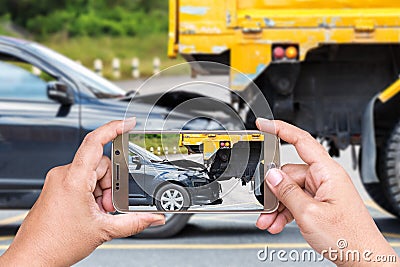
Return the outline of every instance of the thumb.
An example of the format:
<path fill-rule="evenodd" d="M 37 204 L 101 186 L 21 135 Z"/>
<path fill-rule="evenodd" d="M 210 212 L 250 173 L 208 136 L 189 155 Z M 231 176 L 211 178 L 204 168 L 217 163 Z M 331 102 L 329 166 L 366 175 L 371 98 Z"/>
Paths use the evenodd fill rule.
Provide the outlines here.
<path fill-rule="evenodd" d="M 157 226 L 165 224 L 165 216 L 162 214 L 140 213 L 126 213 L 128 214 L 110 215 L 110 220 L 108 221 L 110 225 L 109 229 L 109 233 L 112 238 L 120 238 L 129 236 L 137 234 L 145 229 L 150 226 Z"/>
<path fill-rule="evenodd" d="M 279 200 L 283 204 L 288 208 L 295 218 L 298 218 L 303 212 L 303 208 L 310 204 L 313 200 L 310 196 L 306 194 L 298 184 L 290 177 L 285 173 L 278 169 L 274 168 L 269 170 L 266 176 L 266 180 L 268 185 L 270 189 Z"/>

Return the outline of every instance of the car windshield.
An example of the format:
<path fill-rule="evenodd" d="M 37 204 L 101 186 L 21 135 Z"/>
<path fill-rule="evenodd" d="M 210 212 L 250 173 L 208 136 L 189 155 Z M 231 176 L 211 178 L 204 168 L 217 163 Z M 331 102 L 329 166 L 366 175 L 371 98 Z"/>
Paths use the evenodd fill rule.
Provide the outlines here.
<path fill-rule="evenodd" d="M 132 150 L 142 156 L 152 161 L 163 161 L 162 159 L 152 153 L 141 147 L 133 143 L 129 142 L 129 149 Z"/>
<path fill-rule="evenodd" d="M 52 62 L 56 62 L 58 66 L 59 66 L 63 69 L 67 68 L 68 70 L 72 72 L 80 78 L 81 82 L 91 90 L 96 97 L 101 98 L 106 98 L 119 97 L 124 96 L 126 92 L 107 80 L 98 75 L 85 67 L 62 55 L 50 49 L 38 44 L 34 43 L 29 43 L 28 46 L 37 53 L 45 57 Z"/>

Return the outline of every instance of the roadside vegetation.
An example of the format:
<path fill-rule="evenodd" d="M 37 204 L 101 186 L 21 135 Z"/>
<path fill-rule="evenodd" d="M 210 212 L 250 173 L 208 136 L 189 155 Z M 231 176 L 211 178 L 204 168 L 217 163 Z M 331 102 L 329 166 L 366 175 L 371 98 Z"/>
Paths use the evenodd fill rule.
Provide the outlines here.
<path fill-rule="evenodd" d="M 168 5 L 168 1 L 152 0 L 74 0 L 70 1 L 64 0 L 59 1 L 43 0 L 23 0 L 19 1 L 9 0 L 0 1 L 0 34 L 34 40 L 47 46 L 75 60 L 79 60 L 84 65 L 93 69 L 93 63 L 96 58 L 102 59 L 104 68 L 103 72 L 105 77 L 112 78 L 112 71 L 111 62 L 114 57 L 121 59 L 121 72 L 122 78 L 131 78 L 131 62 L 134 57 L 139 58 L 140 62 L 139 68 L 142 76 L 148 76 L 153 73 L 153 57 L 159 57 L 161 61 L 161 69 L 184 61 L 182 59 L 172 60 L 167 58 Z"/>

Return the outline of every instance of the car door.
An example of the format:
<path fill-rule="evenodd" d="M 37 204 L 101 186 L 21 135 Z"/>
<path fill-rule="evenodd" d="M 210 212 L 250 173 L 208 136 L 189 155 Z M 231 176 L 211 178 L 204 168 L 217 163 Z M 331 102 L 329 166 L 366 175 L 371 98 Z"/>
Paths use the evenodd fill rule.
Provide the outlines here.
<path fill-rule="evenodd" d="M 47 93 L 48 80 L 44 79 L 45 73 L 40 76 L 36 76 L 27 70 L 27 66 L 32 67 L 29 63 L 29 58 L 27 54 L 24 60 L 20 60 L 14 55 L 7 54 L 0 50 L 0 188 L 7 189 L 19 189 L 24 188 L 28 189 L 41 188 L 43 181 L 48 170 L 55 166 L 70 163 L 79 144 L 79 105 L 74 104 L 66 108 L 59 103 L 48 98 Z M 47 75 L 47 79 L 61 79 L 62 77 L 55 78 Z"/>

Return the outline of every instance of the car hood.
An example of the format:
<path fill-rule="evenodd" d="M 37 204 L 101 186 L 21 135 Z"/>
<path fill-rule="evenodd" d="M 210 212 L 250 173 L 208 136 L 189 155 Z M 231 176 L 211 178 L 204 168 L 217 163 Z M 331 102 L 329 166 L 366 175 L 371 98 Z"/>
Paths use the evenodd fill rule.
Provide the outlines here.
<path fill-rule="evenodd" d="M 243 126 L 243 122 L 239 115 L 230 104 L 211 97 L 196 93 L 184 91 L 169 91 L 165 92 L 142 95 L 136 95 L 133 102 L 136 104 L 147 104 L 151 106 L 156 106 L 173 114 L 184 114 L 191 118 L 200 118 L 207 119 L 209 123 L 208 128 L 203 128 L 201 129 L 214 130 L 244 130 Z"/>
<path fill-rule="evenodd" d="M 180 167 L 178 168 L 183 169 L 195 171 L 202 171 L 206 170 L 206 167 L 204 165 L 194 161 L 188 160 L 177 160 L 173 161 L 165 162 L 166 163 L 175 166 Z"/>
<path fill-rule="evenodd" d="M 180 160 L 170 161 L 164 160 L 166 161 L 158 162 L 152 162 L 152 166 L 158 169 L 159 170 L 166 170 L 166 169 L 170 170 L 172 169 L 180 171 L 198 171 L 203 172 L 207 171 L 206 167 L 203 165 L 199 163 L 189 160 Z"/>
<path fill-rule="evenodd" d="M 176 112 L 172 114 L 168 108 L 157 106 L 153 106 L 145 103 L 129 102 L 124 99 L 88 99 L 81 102 L 81 124 L 84 132 L 90 131 L 112 120 L 120 120 L 129 117 L 136 116 L 136 130 L 178 130 L 183 128 L 195 130 L 207 129 L 210 120 L 204 119 L 193 121 L 193 116 L 190 114 L 184 114 Z M 129 104 L 129 111 L 127 109 Z"/>

